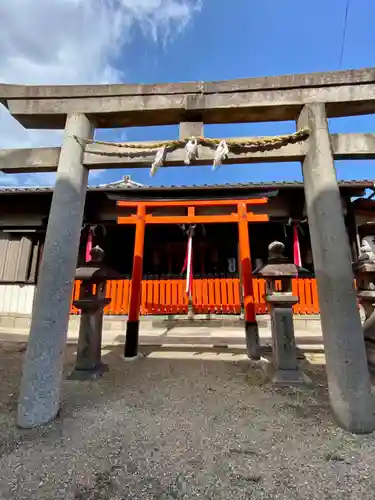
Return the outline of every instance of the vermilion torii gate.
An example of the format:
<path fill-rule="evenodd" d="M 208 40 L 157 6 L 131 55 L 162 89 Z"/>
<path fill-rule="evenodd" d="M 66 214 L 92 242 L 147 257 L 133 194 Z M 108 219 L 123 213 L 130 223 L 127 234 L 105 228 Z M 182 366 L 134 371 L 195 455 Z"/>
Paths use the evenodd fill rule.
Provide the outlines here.
<path fill-rule="evenodd" d="M 308 129 L 309 139 L 301 142 L 280 142 L 270 147 L 229 150 L 227 163 L 245 163 L 301 160 L 314 262 L 318 283 L 330 399 L 333 411 L 338 421 L 344 428 L 354 432 L 369 432 L 375 429 L 374 403 L 371 393 L 361 324 L 356 302 L 349 247 L 333 159 L 375 158 L 375 136 L 355 134 L 329 136 L 327 117 L 335 117 L 375 113 L 375 68 L 329 73 L 246 79 L 223 82 L 201 82 L 155 85 L 47 86 L 0 85 L 0 100 L 25 128 L 65 129 L 62 147 L 0 151 L 0 168 L 4 173 L 58 171 L 50 213 L 43 256 L 34 303 L 30 334 L 23 372 L 18 411 L 18 424 L 22 427 L 33 427 L 47 422 L 55 417 L 59 409 L 63 358 L 89 168 L 148 167 L 155 159 L 148 152 L 132 150 L 133 155 L 124 155 L 122 147 L 92 144 L 83 149 L 80 140 L 93 138 L 94 128 L 179 124 L 182 138 L 202 135 L 203 123 L 217 123 L 296 120 L 298 130 Z M 183 164 L 184 153 L 177 149 L 165 156 L 164 166 Z M 199 157 L 193 164 L 207 164 L 212 162 L 212 151 L 206 146 L 199 146 Z M 104 149 L 108 154 L 93 154 Z"/>
<path fill-rule="evenodd" d="M 228 200 L 151 201 L 147 202 L 135 201 L 117 201 L 119 213 L 118 224 L 135 224 L 136 228 L 134 249 L 131 292 L 127 325 L 125 349 L 125 357 L 132 358 L 137 357 L 138 345 L 139 323 L 145 228 L 147 224 L 198 224 L 221 223 L 236 223 L 238 227 L 238 244 L 243 294 L 246 342 L 249 358 L 260 359 L 259 340 L 252 286 L 252 276 L 248 222 L 264 222 L 269 220 L 268 214 L 253 213 L 250 208 L 255 205 L 263 205 L 268 202 L 268 198 L 256 198 L 254 199 Z M 146 212 L 159 209 L 159 208 L 172 210 L 175 208 L 184 210 L 186 213 L 182 215 L 171 214 L 157 215 Z M 225 213 L 196 214 L 196 210 L 207 209 L 224 209 Z M 124 210 L 134 210 L 131 214 L 124 214 L 120 212 Z"/>

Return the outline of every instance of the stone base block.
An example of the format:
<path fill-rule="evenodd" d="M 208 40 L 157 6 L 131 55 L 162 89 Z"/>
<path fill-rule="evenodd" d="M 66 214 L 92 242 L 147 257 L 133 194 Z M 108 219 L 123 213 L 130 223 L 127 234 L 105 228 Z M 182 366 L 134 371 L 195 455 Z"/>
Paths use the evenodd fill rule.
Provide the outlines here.
<path fill-rule="evenodd" d="M 290 386 L 311 385 L 312 381 L 303 371 L 299 369 L 293 370 L 283 370 L 277 369 L 270 363 L 264 367 L 267 378 L 268 377 L 271 380 L 272 384 L 279 386 Z"/>
<path fill-rule="evenodd" d="M 90 370 L 82 370 L 74 369 L 70 375 L 68 376 L 68 380 L 85 381 L 92 380 L 96 380 L 100 378 L 103 374 L 109 372 L 109 368 L 107 364 L 101 363 L 94 369 Z"/>
<path fill-rule="evenodd" d="M 131 358 L 136 357 L 138 353 L 139 335 L 139 321 L 130 321 L 128 320 L 126 328 L 126 332 L 125 347 L 124 354 L 125 358 Z"/>
<path fill-rule="evenodd" d="M 246 321 L 245 324 L 245 330 L 246 340 L 247 354 L 250 359 L 255 360 L 259 360 L 261 356 L 260 355 L 260 344 L 258 324 L 256 322 L 252 322 Z"/>
<path fill-rule="evenodd" d="M 139 352 L 138 354 L 132 357 L 127 357 L 123 356 L 123 360 L 126 362 L 132 362 L 137 360 L 142 357 L 143 357 Z"/>

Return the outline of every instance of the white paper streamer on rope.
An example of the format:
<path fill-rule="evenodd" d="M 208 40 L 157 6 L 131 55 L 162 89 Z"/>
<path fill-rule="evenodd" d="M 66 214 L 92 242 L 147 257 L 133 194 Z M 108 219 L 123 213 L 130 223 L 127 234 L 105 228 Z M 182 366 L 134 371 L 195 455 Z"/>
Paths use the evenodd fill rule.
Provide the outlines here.
<path fill-rule="evenodd" d="M 154 161 L 151 166 L 150 172 L 150 176 L 154 176 L 159 168 L 163 166 L 165 160 L 167 149 L 165 146 L 160 148 L 157 150 Z"/>
<path fill-rule="evenodd" d="M 193 161 L 198 158 L 198 143 L 197 139 L 193 137 L 193 138 L 188 141 L 185 147 L 185 157 L 184 162 L 186 165 L 190 165 L 192 161 Z"/>
<path fill-rule="evenodd" d="M 227 159 L 229 153 L 229 149 L 227 144 L 226 141 L 222 140 L 219 144 L 215 152 L 214 160 L 213 165 L 213 170 L 215 170 L 220 166 L 221 166 L 223 162 Z"/>

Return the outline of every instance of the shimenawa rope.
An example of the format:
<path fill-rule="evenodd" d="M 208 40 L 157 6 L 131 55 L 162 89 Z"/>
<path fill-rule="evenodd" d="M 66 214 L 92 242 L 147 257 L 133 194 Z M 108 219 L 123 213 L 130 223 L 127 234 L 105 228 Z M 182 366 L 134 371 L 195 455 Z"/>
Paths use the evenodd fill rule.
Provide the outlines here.
<path fill-rule="evenodd" d="M 128 143 L 119 143 L 102 141 L 74 136 L 76 140 L 81 146 L 84 151 L 90 154 L 112 157 L 138 157 L 148 153 L 156 152 L 155 160 L 152 165 L 150 173 L 154 175 L 158 168 L 162 166 L 165 160 L 167 153 L 181 148 L 185 148 L 185 163 L 189 164 L 198 158 L 198 145 L 206 146 L 216 150 L 214 160 L 214 169 L 225 161 L 230 151 L 259 151 L 279 148 L 285 145 L 303 141 L 307 139 L 309 135 L 308 129 L 302 129 L 294 133 L 271 137 L 256 138 L 252 139 L 247 138 L 241 139 L 219 139 L 203 137 L 195 137 L 164 141 L 146 143 L 142 142 Z M 85 150 L 88 144 L 95 144 L 117 148 L 127 150 L 125 151 Z"/>

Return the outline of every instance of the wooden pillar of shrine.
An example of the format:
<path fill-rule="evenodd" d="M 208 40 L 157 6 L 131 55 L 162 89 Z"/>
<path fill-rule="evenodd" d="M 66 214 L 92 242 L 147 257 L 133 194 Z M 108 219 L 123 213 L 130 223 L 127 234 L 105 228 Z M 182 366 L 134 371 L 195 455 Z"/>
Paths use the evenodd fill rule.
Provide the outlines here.
<path fill-rule="evenodd" d="M 137 218 L 136 225 L 134 249 L 132 273 L 131 286 L 131 293 L 129 305 L 129 311 L 127 324 L 124 355 L 126 359 L 133 359 L 137 357 L 138 353 L 139 323 L 141 296 L 141 291 L 143 267 L 144 244 L 145 232 L 145 221 L 146 209 L 145 205 L 139 204 L 137 210 Z"/>
<path fill-rule="evenodd" d="M 246 203 L 239 203 L 237 207 L 239 218 L 238 226 L 239 240 L 239 249 L 241 280 L 244 306 L 245 332 L 246 338 L 247 352 L 250 359 L 260 359 L 260 350 L 259 335 L 255 309 L 252 278 L 252 270 L 250 250 L 249 235 Z"/>

